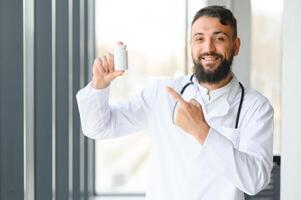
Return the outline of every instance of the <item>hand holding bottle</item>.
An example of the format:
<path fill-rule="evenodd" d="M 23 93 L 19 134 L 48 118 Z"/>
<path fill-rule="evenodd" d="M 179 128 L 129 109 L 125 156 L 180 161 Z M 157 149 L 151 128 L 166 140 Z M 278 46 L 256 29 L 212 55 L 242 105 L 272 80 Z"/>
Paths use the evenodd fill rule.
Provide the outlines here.
<path fill-rule="evenodd" d="M 111 54 L 107 54 L 107 55 L 100 57 L 96 58 L 93 65 L 92 87 L 96 89 L 102 89 L 108 87 L 112 80 L 113 80 L 124 73 L 123 69 L 119 70 L 121 66 L 118 66 L 118 72 L 115 68 L 114 56 Z M 118 55 L 114 55 L 118 58 L 123 58 L 123 59 L 126 63 L 118 60 L 117 64 L 118 63 L 124 63 L 125 67 L 126 70 L 127 66 L 127 54 L 125 54 L 126 57 Z M 122 42 L 118 42 L 117 47 L 120 48 L 120 46 L 124 46 Z M 115 52 L 116 54 L 116 49 Z"/>

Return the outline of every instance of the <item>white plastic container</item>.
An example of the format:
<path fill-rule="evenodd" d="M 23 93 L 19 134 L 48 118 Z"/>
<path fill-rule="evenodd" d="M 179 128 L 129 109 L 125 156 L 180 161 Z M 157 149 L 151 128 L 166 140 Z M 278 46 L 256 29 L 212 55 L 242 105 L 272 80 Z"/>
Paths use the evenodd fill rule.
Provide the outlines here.
<path fill-rule="evenodd" d="M 117 44 L 114 50 L 114 67 L 116 71 L 123 71 L 128 69 L 128 54 L 126 48 L 128 46 L 121 44 Z"/>

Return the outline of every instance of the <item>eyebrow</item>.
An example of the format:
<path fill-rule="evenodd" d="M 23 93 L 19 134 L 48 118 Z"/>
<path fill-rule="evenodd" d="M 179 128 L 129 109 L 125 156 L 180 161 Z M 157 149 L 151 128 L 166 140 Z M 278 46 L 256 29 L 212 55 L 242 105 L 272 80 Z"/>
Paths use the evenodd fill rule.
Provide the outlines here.
<path fill-rule="evenodd" d="M 222 34 L 228 37 L 230 36 L 226 33 L 221 31 L 217 31 L 213 33 L 213 35 Z"/>
<path fill-rule="evenodd" d="M 229 35 L 227 33 L 220 31 L 216 31 L 212 33 L 214 34 L 213 35 L 223 34 L 224 35 L 229 38 Z M 194 37 L 198 35 L 204 35 L 204 33 L 199 32 L 197 33 L 196 33 L 192 36 Z"/>

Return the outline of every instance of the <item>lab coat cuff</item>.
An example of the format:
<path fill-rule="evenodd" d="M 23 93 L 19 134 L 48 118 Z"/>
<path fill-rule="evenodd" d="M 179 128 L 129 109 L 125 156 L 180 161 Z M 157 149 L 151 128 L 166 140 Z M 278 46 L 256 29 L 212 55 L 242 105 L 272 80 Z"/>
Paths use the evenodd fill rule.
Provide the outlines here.
<path fill-rule="evenodd" d="M 109 86 L 103 89 L 96 89 L 92 87 L 91 82 L 87 85 L 87 86 L 78 92 L 77 97 L 78 101 L 87 101 L 87 100 L 95 106 L 95 108 L 100 108 L 108 106 L 109 96 L 110 91 Z"/>
<path fill-rule="evenodd" d="M 92 86 L 92 82 L 91 82 L 86 86 L 91 90 L 89 91 L 93 94 L 101 94 L 104 93 L 102 94 L 107 93 L 109 92 L 109 86 L 106 87 L 102 89 L 97 89 Z"/>
<path fill-rule="evenodd" d="M 219 132 L 212 128 L 210 128 L 209 131 L 208 135 L 203 145 L 202 154 L 202 155 L 206 155 L 204 159 L 208 162 L 206 163 L 211 163 L 212 167 L 221 171 L 225 170 L 221 167 L 224 166 L 226 161 L 225 159 L 229 158 L 229 155 L 233 154 L 233 143 Z"/>
<path fill-rule="evenodd" d="M 206 139 L 203 146 L 206 148 L 211 148 L 217 146 L 221 146 L 221 145 L 223 146 L 228 144 L 232 144 L 230 140 L 229 140 L 224 136 L 216 130 L 214 128 L 210 128 Z"/>

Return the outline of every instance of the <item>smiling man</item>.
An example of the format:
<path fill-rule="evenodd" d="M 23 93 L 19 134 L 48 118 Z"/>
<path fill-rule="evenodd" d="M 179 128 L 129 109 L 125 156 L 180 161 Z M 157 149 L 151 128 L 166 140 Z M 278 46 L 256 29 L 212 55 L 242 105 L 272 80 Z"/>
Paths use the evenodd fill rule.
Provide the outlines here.
<path fill-rule="evenodd" d="M 234 57 L 238 54 L 240 46 L 240 40 L 237 35 L 236 19 L 229 13 L 218 13 L 217 10 L 223 10 L 223 8 L 217 7 L 210 7 L 213 9 L 203 9 L 196 14 L 192 23 L 191 40 L 191 48 L 195 74 L 199 82 L 215 84 L 223 80 L 225 82 L 220 84 L 223 85 L 231 79 L 230 68 Z"/>
<path fill-rule="evenodd" d="M 243 86 L 231 71 L 232 60 L 239 52 L 240 40 L 237 36 L 236 20 L 230 10 L 220 6 L 210 6 L 202 9 L 197 12 L 192 22 L 191 33 L 191 52 L 194 64 L 194 74 L 176 79 L 161 80 L 131 99 L 115 104 L 109 104 L 109 86 L 112 80 L 122 75 L 124 71 L 115 71 L 113 55 L 109 54 L 95 60 L 93 67 L 93 79 L 87 86 L 78 92 L 77 97 L 83 132 L 87 136 L 94 139 L 117 138 L 144 129 L 148 129 L 151 140 L 151 155 L 149 185 L 146 195 L 146 200 L 244 200 L 244 193 L 253 195 L 259 192 L 269 183 L 272 165 L 273 110 L 268 100 L 255 90 Z"/>

